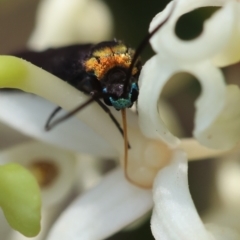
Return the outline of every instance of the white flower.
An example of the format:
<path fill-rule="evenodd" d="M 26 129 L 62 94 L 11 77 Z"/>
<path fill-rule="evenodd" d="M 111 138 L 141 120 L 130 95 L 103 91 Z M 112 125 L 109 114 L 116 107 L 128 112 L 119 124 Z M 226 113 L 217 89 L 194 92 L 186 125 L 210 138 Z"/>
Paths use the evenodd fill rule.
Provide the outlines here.
<path fill-rule="evenodd" d="M 189 192 L 187 180 L 187 159 L 193 159 L 212 156 L 220 154 L 236 145 L 239 140 L 238 108 L 232 107 L 238 105 L 239 95 L 239 89 L 235 86 L 227 86 L 224 81 L 224 76 L 217 67 L 227 65 L 239 60 L 238 49 L 239 26 L 235 24 L 240 12 L 240 4 L 235 1 L 204 1 L 178 0 L 172 16 L 164 26 L 151 40 L 152 45 L 157 54 L 146 63 L 140 76 L 139 119 L 142 134 L 137 125 L 138 117 L 129 111 L 128 115 L 129 141 L 131 145 L 129 152 L 128 174 L 131 180 L 139 186 L 149 188 L 154 182 L 153 193 L 154 209 L 152 217 L 152 231 L 156 239 L 231 239 L 237 239 L 238 235 L 234 231 L 214 226 L 205 227 L 196 211 Z M 103 239 L 126 226 L 150 210 L 153 205 L 151 191 L 134 186 L 126 181 L 122 170 L 117 170 L 108 175 L 100 184 L 91 191 L 79 197 L 66 209 L 55 223 L 48 236 L 47 240 L 76 239 Z M 176 73 L 186 71 L 196 76 L 202 85 L 202 93 L 196 104 L 196 111 L 194 135 L 205 146 L 221 149 L 219 151 L 211 150 L 192 140 L 180 140 L 170 132 L 158 114 L 158 104 L 159 96 L 165 83 Z M 123 159 L 123 139 L 105 112 L 96 104 L 92 105 L 75 115 L 82 121 L 75 124 L 69 121 L 51 133 L 54 137 L 45 137 L 44 134 L 36 131 L 39 127 L 39 122 L 30 120 L 28 112 L 24 112 L 29 126 L 28 130 L 22 128 L 19 122 L 21 118 L 9 117 L 10 108 L 5 109 L 0 116 L 5 121 L 22 131 L 34 136 L 65 147 L 90 153 L 95 150 L 95 146 L 86 144 L 86 134 L 77 135 L 81 149 L 76 146 L 70 135 L 67 143 L 56 137 L 64 127 L 68 129 L 73 128 L 75 132 L 77 124 L 82 126 L 85 132 L 97 141 L 96 136 L 105 140 L 106 148 L 101 154 L 117 155 Z M 1 57 L 0 86 L 18 88 L 41 96 L 67 110 L 71 109 L 86 101 L 88 97 L 52 75 L 28 63 L 12 57 Z M 224 5 L 205 25 L 203 33 L 196 39 L 186 42 L 177 38 L 173 30 L 179 16 L 198 7 L 210 5 Z M 151 24 L 151 29 L 166 17 L 170 10 L 172 2 L 166 9 L 155 18 Z M 16 101 L 15 106 L 15 116 L 27 106 Z M 219 237 L 219 233 L 224 231 L 225 235 Z M 218 28 L 219 21 L 224 28 Z M 13 65 L 14 71 L 8 71 Z M 97 149 L 96 153 L 100 154 L 101 150 Z M 93 130 L 86 129 L 86 125 Z M 175 53 L 173 46 L 177 48 Z M 113 113 L 119 119 L 118 114 Z M 187 155 L 182 150 L 186 151 Z"/>
<path fill-rule="evenodd" d="M 107 181 L 103 183 L 103 187 L 96 188 L 96 194 L 92 193 L 87 194 L 83 199 L 80 197 L 74 205 L 70 206 L 69 211 L 73 208 L 78 217 L 87 215 L 89 220 L 85 219 L 76 221 L 76 219 L 72 214 L 68 214 L 68 210 L 58 221 L 50 234 L 53 239 L 60 234 L 62 238 L 72 237 L 74 236 L 79 237 L 79 229 L 82 229 L 81 225 L 84 221 L 84 226 L 92 225 L 93 217 L 97 222 L 97 217 L 99 217 L 98 223 L 102 221 L 103 213 L 106 214 L 110 211 L 105 223 L 106 228 L 100 227 L 94 231 L 90 231 L 92 234 L 104 237 L 125 226 L 148 211 L 152 207 L 151 192 L 134 187 L 129 183 L 125 183 L 122 188 L 119 187 L 117 193 L 121 196 L 129 196 L 131 201 L 127 197 L 119 199 L 119 195 L 115 195 L 114 191 L 111 195 L 111 185 L 113 190 L 118 186 L 115 185 L 124 183 L 123 172 L 119 175 L 115 174 Z M 137 129 L 137 125 L 133 126 L 136 122 L 135 116 L 131 116 L 129 129 L 131 134 L 129 139 L 133 147 L 137 146 L 135 152 L 130 153 L 129 163 L 136 166 L 130 165 L 130 177 L 146 186 L 150 185 L 158 168 L 171 158 L 171 151 L 166 145 L 156 140 L 153 141 L 145 139 Z M 63 82 L 35 67 L 28 63 L 19 61 L 13 58 L 9 58 L 10 62 L 15 61 L 21 64 L 27 72 L 28 77 L 22 78 L 23 82 L 18 81 L 14 84 L 21 86 L 25 86 L 29 90 L 39 90 L 44 89 L 41 93 L 55 101 L 54 99 L 63 100 L 64 94 L 78 98 L 87 98 L 85 96 Z M 106 122 L 109 121 L 105 113 L 100 111 L 96 106 L 90 106 L 85 111 L 78 114 L 83 120 L 86 119 L 86 123 L 90 124 L 107 139 L 111 139 L 112 143 L 116 146 L 117 150 L 121 153 L 122 149 L 122 139 L 119 135 L 110 121 L 106 127 Z M 22 125 L 17 124 L 21 118 L 16 117 L 16 114 L 22 114 L 20 109 L 25 109 L 25 116 L 32 116 L 32 110 L 27 114 L 26 104 L 19 100 L 14 103 L 16 109 L 14 117 L 8 118 L 8 123 L 18 128 L 23 131 Z M 43 135 L 37 133 L 35 129 L 39 128 L 39 123 L 35 121 L 29 121 L 27 125 L 29 126 L 28 133 L 36 137 Z M 120 222 L 112 221 L 113 215 L 115 218 L 115 212 L 105 207 L 115 207 L 118 205 L 128 208 L 125 211 L 121 208 L 116 214 L 121 214 Z M 72 101 L 64 101 L 65 106 L 71 109 L 81 101 Z M 45 89 L 51 89 L 50 83 L 54 88 L 58 87 L 58 94 L 53 95 L 50 90 L 48 94 Z M 62 220 L 65 223 L 70 221 L 69 219 L 73 220 L 78 226 L 71 224 L 65 226 L 68 228 L 62 228 Z M 111 127 L 117 136 L 106 135 L 102 128 L 106 128 L 107 134 Z M 131 194 L 132 191 L 146 197 L 143 200 L 141 197 L 133 198 Z M 85 142 L 85 135 L 81 134 L 78 139 L 79 145 Z M 81 201 L 91 203 L 90 208 L 82 208 Z M 7 122 L 7 114 L 6 109 L 1 116 Z M 11 102 L 7 97 L 8 105 L 8 111 L 11 111 Z M 49 140 L 57 143 L 60 138 L 56 137 Z M 95 119 L 95 115 L 99 121 L 91 123 L 90 119 Z M 86 117 L 87 111 L 92 111 L 87 119 Z M 34 82 L 30 80 L 37 78 L 41 81 Z M 141 160 L 142 162 L 135 162 L 131 163 L 132 160 Z M 17 80 L 21 79 L 21 75 L 17 74 Z M 66 123 L 75 129 L 71 122 Z M 4 95 L 2 95 L 2 103 L 4 100 Z M 143 162 L 146 166 L 141 168 Z M 136 211 L 128 211 L 129 208 Z M 87 234 L 88 232 L 81 231 L 82 233 Z M 15 101 L 12 95 L 11 100 Z M 104 199 L 99 199 L 101 195 Z M 117 196 L 113 200 L 112 196 Z M 7 60 L 3 57 L 4 61 Z M 97 199 L 100 201 L 95 201 Z"/>
<path fill-rule="evenodd" d="M 239 109 L 240 93 L 238 86 L 226 86 L 222 72 L 216 67 L 229 65 L 240 60 L 239 42 L 240 34 L 239 16 L 240 12 L 240 4 L 236 1 L 203 1 L 179 0 L 171 18 L 151 40 L 152 45 L 157 54 L 146 63 L 140 76 L 141 92 L 139 98 L 139 104 L 140 126 L 146 136 L 153 138 L 159 138 L 175 147 L 178 141 L 166 128 L 158 113 L 156 112 L 159 96 L 166 81 L 178 72 L 188 72 L 195 76 L 200 82 L 202 86 L 201 95 L 196 103 L 196 110 L 194 135 L 200 142 L 206 146 L 221 149 L 230 149 L 240 141 Z M 159 172 L 154 185 L 154 201 L 155 205 L 152 220 L 152 231 L 155 239 L 239 239 L 239 234 L 227 228 L 209 225 L 205 228 L 195 209 L 188 190 L 186 158 L 181 152 L 176 152 L 176 158 L 170 165 Z M 183 14 L 196 8 L 205 6 L 224 6 L 204 23 L 203 31 L 200 36 L 190 41 L 183 41 L 175 35 L 175 28 L 178 18 Z M 150 32 L 160 22 L 164 19 L 170 10 L 173 3 L 172 1 L 166 9 L 155 17 L 150 27 Z"/>

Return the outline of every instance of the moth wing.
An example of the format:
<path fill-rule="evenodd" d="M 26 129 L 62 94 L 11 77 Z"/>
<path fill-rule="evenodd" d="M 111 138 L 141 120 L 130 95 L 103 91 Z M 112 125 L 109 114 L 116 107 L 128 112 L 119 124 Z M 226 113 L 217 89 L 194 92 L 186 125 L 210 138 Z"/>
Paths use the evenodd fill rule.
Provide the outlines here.
<path fill-rule="evenodd" d="M 86 44 L 82 45 L 75 45 L 57 48 L 50 48 L 44 51 L 36 51 L 26 50 L 10 54 L 28 61 L 37 66 L 40 67 L 65 81 L 71 81 L 75 75 L 80 73 L 84 71 L 84 67 L 83 64 L 85 60 L 91 52 L 92 44 Z"/>

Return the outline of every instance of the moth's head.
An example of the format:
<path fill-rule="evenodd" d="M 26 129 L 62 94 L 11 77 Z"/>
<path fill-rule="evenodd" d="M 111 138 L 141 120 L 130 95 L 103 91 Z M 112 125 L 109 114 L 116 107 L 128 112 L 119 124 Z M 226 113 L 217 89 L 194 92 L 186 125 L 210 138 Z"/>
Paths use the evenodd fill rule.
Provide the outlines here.
<path fill-rule="evenodd" d="M 134 50 L 128 47 L 120 41 L 111 41 L 109 42 L 103 42 L 95 46 L 93 50 L 91 55 L 85 62 L 86 71 L 96 76 L 102 87 L 102 91 L 105 95 L 104 100 L 106 104 L 113 107 L 118 110 L 131 107 L 137 99 L 139 90 L 137 85 L 138 79 L 141 69 L 141 63 L 139 58 L 131 73 L 130 79 L 127 79 L 127 75 L 134 55 Z"/>

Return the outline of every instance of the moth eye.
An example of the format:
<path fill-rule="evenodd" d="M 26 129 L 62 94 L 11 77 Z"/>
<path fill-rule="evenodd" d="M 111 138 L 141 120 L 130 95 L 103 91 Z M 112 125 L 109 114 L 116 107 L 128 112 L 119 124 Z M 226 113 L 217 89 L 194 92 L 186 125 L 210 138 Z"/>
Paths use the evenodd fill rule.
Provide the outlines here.
<path fill-rule="evenodd" d="M 103 88 L 102 92 L 105 93 L 107 93 L 107 88 Z"/>
<path fill-rule="evenodd" d="M 104 99 L 105 104 L 109 105 L 107 106 L 112 106 L 112 102 L 111 102 L 109 97 L 105 98 Z"/>
<path fill-rule="evenodd" d="M 124 71 L 118 69 L 118 70 L 111 71 L 108 75 L 108 79 L 112 82 L 121 82 L 124 78 L 125 80 L 126 76 L 125 72 L 122 72 Z"/>

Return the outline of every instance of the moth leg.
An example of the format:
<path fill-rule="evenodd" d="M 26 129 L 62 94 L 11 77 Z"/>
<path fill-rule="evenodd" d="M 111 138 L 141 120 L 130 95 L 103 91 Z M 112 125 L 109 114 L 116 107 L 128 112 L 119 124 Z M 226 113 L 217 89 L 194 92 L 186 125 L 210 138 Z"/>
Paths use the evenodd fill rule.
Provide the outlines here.
<path fill-rule="evenodd" d="M 119 131 L 123 137 L 124 139 L 124 132 L 117 120 L 113 115 L 108 107 L 103 103 L 102 103 L 100 99 L 95 99 L 95 100 L 99 105 L 109 116 Z M 128 142 L 128 149 L 130 149 L 131 148 Z"/>
<path fill-rule="evenodd" d="M 56 107 L 58 108 L 55 108 L 53 112 L 51 114 L 47 120 L 46 124 L 45 125 L 45 130 L 47 131 L 51 129 L 51 122 L 52 120 L 55 116 L 62 108 L 60 107 Z"/>
<path fill-rule="evenodd" d="M 94 101 L 95 101 L 95 98 L 91 97 L 93 98 L 91 98 L 84 103 L 80 105 L 68 113 L 61 117 L 51 122 L 53 123 L 51 123 L 50 124 L 49 119 L 51 120 L 56 114 L 59 110 L 55 109 L 53 113 L 51 114 L 47 122 L 45 129 L 48 131 L 50 130 L 57 125 L 62 122 L 70 118 L 75 114 L 80 111 Z"/>

